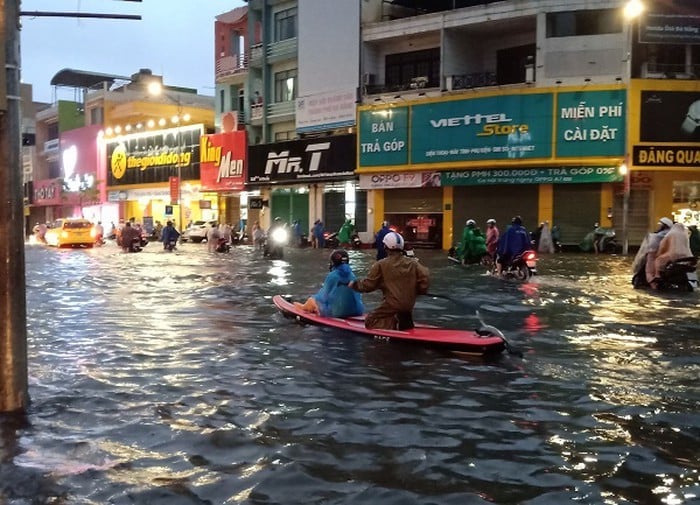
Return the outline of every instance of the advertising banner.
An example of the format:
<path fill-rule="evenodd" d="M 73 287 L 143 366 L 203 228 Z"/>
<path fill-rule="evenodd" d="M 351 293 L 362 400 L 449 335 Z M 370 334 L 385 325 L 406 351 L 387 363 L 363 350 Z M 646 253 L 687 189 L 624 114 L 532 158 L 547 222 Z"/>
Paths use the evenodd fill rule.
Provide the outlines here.
<path fill-rule="evenodd" d="M 610 90 L 608 91 L 588 91 L 566 92 L 557 94 L 556 121 L 556 153 L 557 157 L 618 156 L 625 156 L 625 90 Z"/>
<path fill-rule="evenodd" d="M 441 173 L 442 186 L 485 185 L 526 184 L 594 183 L 613 182 L 619 182 L 623 180 L 623 176 L 619 174 L 617 167 L 561 167 L 557 168 L 500 169 L 480 170 L 447 171 Z"/>
<path fill-rule="evenodd" d="M 203 191 L 243 191 L 245 181 L 244 174 L 247 144 L 245 131 L 239 130 L 230 132 L 202 136 L 200 140 L 200 177 Z"/>
<path fill-rule="evenodd" d="M 356 95 L 354 87 L 346 90 L 327 92 L 296 98 L 296 128 L 298 132 L 305 132 L 350 126 L 355 125 L 356 111 Z"/>
<path fill-rule="evenodd" d="M 63 204 L 62 197 L 63 192 L 62 187 L 62 179 L 60 178 L 37 180 L 33 181 L 33 191 L 32 204 L 35 206 L 48 206 L 59 205 Z"/>
<path fill-rule="evenodd" d="M 549 93 L 502 96 L 415 105 L 411 108 L 410 163 L 426 163 L 543 158 L 552 157 L 553 96 Z"/>
<path fill-rule="evenodd" d="M 696 16 L 650 14 L 641 17 L 639 35 L 639 42 L 643 43 L 666 44 L 700 44 L 700 17 Z"/>
<path fill-rule="evenodd" d="M 440 172 L 404 172 L 401 173 L 360 174 L 359 183 L 360 189 L 380 189 L 403 188 L 432 187 L 439 187 L 442 185 Z"/>
<path fill-rule="evenodd" d="M 154 183 L 167 183 L 170 177 L 180 175 L 182 180 L 199 180 L 200 138 L 205 132 L 202 124 L 122 136 L 115 139 L 106 141 L 107 179 L 108 186 Z"/>
<path fill-rule="evenodd" d="M 342 180 L 354 175 L 356 155 L 356 135 L 339 135 L 312 139 L 308 139 L 260 145 L 250 146 L 248 150 L 248 163 L 246 179 L 246 184 L 312 183 L 317 181 Z"/>
<path fill-rule="evenodd" d="M 640 142 L 671 142 L 675 143 L 700 142 L 700 89 L 696 91 L 641 91 Z"/>
<path fill-rule="evenodd" d="M 408 107 L 391 108 L 360 111 L 360 148 L 359 167 L 365 167 L 404 165 L 408 163 Z"/>

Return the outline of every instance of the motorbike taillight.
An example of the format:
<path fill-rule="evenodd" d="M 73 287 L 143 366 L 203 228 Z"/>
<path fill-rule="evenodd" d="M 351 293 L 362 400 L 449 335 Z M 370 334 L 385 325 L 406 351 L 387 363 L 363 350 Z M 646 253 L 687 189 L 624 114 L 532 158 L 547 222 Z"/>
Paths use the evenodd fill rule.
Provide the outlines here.
<path fill-rule="evenodd" d="M 528 261 L 535 260 L 536 258 L 536 253 L 533 251 L 528 251 L 525 256 L 525 260 Z"/>

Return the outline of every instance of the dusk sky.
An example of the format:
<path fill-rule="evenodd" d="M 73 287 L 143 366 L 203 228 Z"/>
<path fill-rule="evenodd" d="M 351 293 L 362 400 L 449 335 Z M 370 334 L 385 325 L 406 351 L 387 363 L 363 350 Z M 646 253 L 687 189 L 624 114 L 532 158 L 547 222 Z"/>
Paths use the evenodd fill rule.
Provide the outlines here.
<path fill-rule="evenodd" d="M 195 88 L 202 94 L 214 96 L 214 22 L 217 15 L 247 4 L 241 0 L 144 0 L 140 2 L 100 0 L 22 0 L 21 7 L 22 12 L 38 11 L 125 14 L 141 15 L 142 20 L 87 19 L 21 16 L 21 35 L 22 82 L 32 84 L 35 101 L 52 102 L 57 99 L 74 99 L 73 89 L 62 88 L 55 93 L 50 81 L 57 72 L 66 68 L 126 76 L 130 76 L 142 68 L 150 68 L 154 74 L 163 75 L 164 84 Z"/>

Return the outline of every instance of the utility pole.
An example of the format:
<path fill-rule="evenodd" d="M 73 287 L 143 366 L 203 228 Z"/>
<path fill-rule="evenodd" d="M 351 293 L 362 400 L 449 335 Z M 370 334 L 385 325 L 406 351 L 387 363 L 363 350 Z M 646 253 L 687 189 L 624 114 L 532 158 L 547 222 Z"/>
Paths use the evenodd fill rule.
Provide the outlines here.
<path fill-rule="evenodd" d="M 20 159 L 21 140 L 20 115 L 20 69 L 19 0 L 0 0 L 0 38 L 2 45 L 0 76 L 0 238 L 0 326 L 0 412 L 24 412 L 29 402 L 28 388 L 24 233 L 22 174 Z"/>

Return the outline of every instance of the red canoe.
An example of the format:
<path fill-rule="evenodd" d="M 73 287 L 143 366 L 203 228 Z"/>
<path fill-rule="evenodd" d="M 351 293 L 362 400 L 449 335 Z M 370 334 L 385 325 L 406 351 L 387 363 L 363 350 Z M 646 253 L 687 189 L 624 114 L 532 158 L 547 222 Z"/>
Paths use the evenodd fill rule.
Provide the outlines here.
<path fill-rule="evenodd" d="M 292 318 L 300 322 L 344 330 L 369 337 L 390 341 L 418 344 L 447 351 L 479 355 L 487 355 L 501 353 L 506 347 L 506 341 L 497 329 L 491 327 L 475 330 L 448 329 L 430 325 L 416 323 L 416 327 L 407 331 L 364 328 L 364 317 L 340 318 L 325 318 L 296 308 L 293 303 L 279 295 L 275 295 L 272 300 L 275 305 L 285 317 Z"/>

